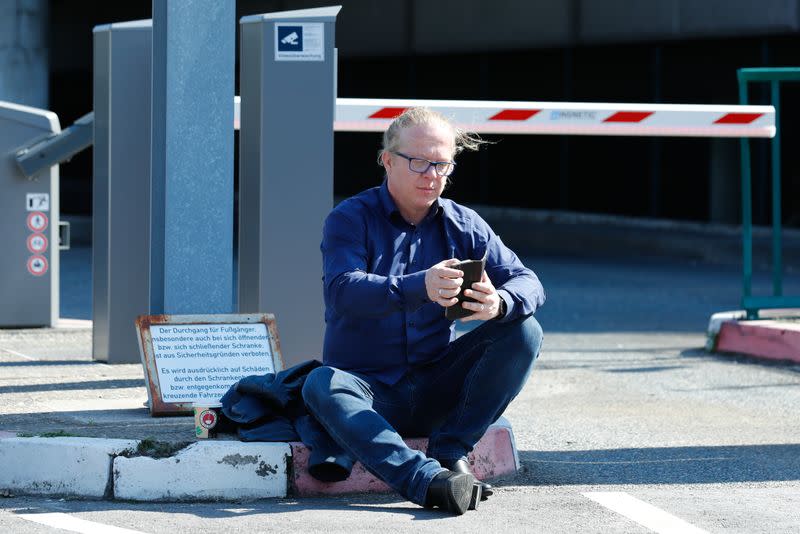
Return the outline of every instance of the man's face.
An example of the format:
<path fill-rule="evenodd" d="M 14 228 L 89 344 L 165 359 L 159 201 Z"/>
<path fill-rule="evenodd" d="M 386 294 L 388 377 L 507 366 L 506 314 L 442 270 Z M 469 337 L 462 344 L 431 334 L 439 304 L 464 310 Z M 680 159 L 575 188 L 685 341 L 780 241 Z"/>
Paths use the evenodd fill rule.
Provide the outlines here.
<path fill-rule="evenodd" d="M 434 167 L 430 166 L 426 172 L 422 173 L 411 171 L 407 159 L 392 153 L 383 153 L 383 162 L 387 173 L 388 189 L 404 218 L 416 224 L 425 216 L 433 203 L 442 193 L 448 177 L 438 175 Z M 396 151 L 413 158 L 422 158 L 435 162 L 452 161 L 455 150 L 453 130 L 447 125 L 439 122 L 431 124 L 411 126 L 400 131 L 399 138 L 399 147 Z"/>

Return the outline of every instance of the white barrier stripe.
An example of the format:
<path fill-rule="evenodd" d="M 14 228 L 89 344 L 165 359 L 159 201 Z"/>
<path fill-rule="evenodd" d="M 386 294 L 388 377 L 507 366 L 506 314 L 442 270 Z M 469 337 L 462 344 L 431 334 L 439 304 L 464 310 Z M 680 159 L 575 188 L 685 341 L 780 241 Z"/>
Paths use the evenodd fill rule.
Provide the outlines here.
<path fill-rule="evenodd" d="M 708 532 L 643 501 L 639 500 L 624 492 L 588 492 L 583 495 L 609 509 L 659 534 L 708 534 Z"/>
<path fill-rule="evenodd" d="M 44 513 L 40 514 L 16 514 L 17 517 L 30 521 L 58 529 L 85 534 L 145 534 L 140 531 L 132 530 L 89 521 L 78 518 L 62 513 Z"/>
<path fill-rule="evenodd" d="M 479 134 L 496 134 L 589 135 L 622 136 L 658 136 L 681 137 L 709 137 L 730 138 L 747 137 L 770 138 L 775 136 L 775 126 L 762 128 L 732 127 L 719 128 L 715 127 L 657 127 L 637 125 L 586 125 L 582 126 L 564 125 L 553 126 L 547 125 L 519 125 L 509 124 L 500 126 L 486 125 L 465 124 L 455 122 L 457 127 Z M 334 131 L 351 132 L 383 132 L 392 121 L 375 120 L 373 121 L 335 121 L 334 126 Z"/>
<path fill-rule="evenodd" d="M 335 112 L 334 131 L 368 132 L 383 132 L 389 125 L 393 118 L 409 107 L 426 106 L 446 115 L 458 128 L 484 134 L 534 134 L 664 136 L 697 137 L 775 137 L 775 111 L 773 106 L 704 105 L 549 102 L 417 100 L 369 99 L 337 98 Z M 238 96 L 234 100 L 234 127 L 239 130 L 241 113 L 241 102 Z"/>

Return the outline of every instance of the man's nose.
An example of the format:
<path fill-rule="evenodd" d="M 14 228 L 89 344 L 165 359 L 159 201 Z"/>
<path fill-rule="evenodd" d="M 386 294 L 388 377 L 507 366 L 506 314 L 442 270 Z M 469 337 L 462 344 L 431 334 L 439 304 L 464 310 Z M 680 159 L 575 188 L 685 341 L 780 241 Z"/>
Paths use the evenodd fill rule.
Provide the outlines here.
<path fill-rule="evenodd" d="M 429 165 L 425 172 L 422 175 L 434 179 L 438 178 L 438 174 L 435 169 L 435 165 Z"/>

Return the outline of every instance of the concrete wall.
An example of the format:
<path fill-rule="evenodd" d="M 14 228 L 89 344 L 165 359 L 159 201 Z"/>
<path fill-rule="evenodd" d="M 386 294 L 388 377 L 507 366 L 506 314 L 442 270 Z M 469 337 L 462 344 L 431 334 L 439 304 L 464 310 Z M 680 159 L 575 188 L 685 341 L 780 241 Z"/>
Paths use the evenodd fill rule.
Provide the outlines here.
<path fill-rule="evenodd" d="M 265 2 L 239 0 L 239 10 L 271 3 L 281 10 L 341 3 L 343 8 L 337 24 L 337 45 L 344 56 L 369 56 L 490 51 L 649 41 L 751 36 L 800 32 L 800 0 L 454 0 L 341 0 L 337 2 L 314 0 L 293 0 Z"/>
<path fill-rule="evenodd" d="M 47 109 L 48 105 L 48 74 L 49 66 L 47 44 L 47 19 L 49 10 L 47 0 L 0 0 L 0 99 L 18 104 Z"/>

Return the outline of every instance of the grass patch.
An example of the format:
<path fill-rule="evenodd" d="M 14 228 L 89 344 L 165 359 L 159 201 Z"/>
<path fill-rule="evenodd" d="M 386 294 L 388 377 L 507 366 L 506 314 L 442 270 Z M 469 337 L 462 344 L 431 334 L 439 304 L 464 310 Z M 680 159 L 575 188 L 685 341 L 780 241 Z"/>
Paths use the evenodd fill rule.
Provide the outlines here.
<path fill-rule="evenodd" d="M 36 433 L 23 432 L 17 434 L 17 437 L 25 437 L 23 438 L 38 437 L 50 438 L 59 437 L 78 437 L 77 434 L 70 433 L 63 430 L 58 430 L 54 431 L 46 432 L 36 434 Z"/>
<path fill-rule="evenodd" d="M 180 442 L 172 442 L 158 441 L 153 438 L 146 438 L 141 440 L 135 449 L 127 449 L 121 452 L 118 456 L 129 457 L 127 458 L 143 456 L 154 458 L 163 458 L 170 457 L 192 443 L 188 441 Z"/>

